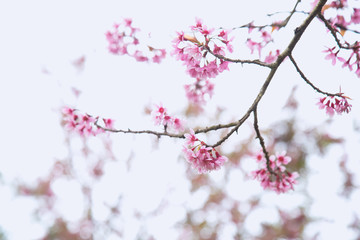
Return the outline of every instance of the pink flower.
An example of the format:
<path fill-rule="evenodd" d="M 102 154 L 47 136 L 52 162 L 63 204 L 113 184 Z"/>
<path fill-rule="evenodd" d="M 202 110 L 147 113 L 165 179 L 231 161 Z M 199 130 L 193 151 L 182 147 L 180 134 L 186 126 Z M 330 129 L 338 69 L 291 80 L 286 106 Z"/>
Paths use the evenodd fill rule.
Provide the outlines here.
<path fill-rule="evenodd" d="M 181 120 L 178 118 L 174 118 L 173 121 L 173 126 L 175 129 L 176 130 L 179 132 L 183 131 L 184 129 L 184 125 L 182 121 L 183 120 Z"/>
<path fill-rule="evenodd" d="M 262 30 L 261 32 L 261 36 L 262 36 L 264 42 L 267 43 L 271 41 L 272 39 L 271 34 L 270 34 L 267 32 Z"/>
<path fill-rule="evenodd" d="M 103 122 L 104 122 L 106 128 L 111 129 L 113 129 L 114 121 L 114 120 L 108 118 L 108 119 L 103 118 Z"/>
<path fill-rule="evenodd" d="M 230 31 L 228 30 L 223 30 L 218 34 L 218 38 L 219 37 L 223 39 L 221 41 L 225 44 L 226 44 L 227 49 L 231 54 L 233 51 L 233 45 L 232 47 L 231 42 L 232 42 L 234 38 L 233 36 L 230 40 L 228 37 L 228 35 Z"/>
<path fill-rule="evenodd" d="M 354 11 L 351 17 L 351 21 L 353 24 L 357 24 L 360 23 L 360 8 L 353 8 L 353 12 Z"/>
<path fill-rule="evenodd" d="M 343 8 L 347 6 L 347 0 L 335 0 L 337 1 L 332 1 L 330 5 L 332 8 L 336 8 L 339 9 Z"/>
<path fill-rule="evenodd" d="M 203 173 L 211 171 L 220 169 L 223 165 L 228 159 L 224 156 L 220 155 L 215 149 L 211 147 L 207 147 L 205 143 L 199 140 L 195 135 L 193 130 L 191 129 L 189 134 L 185 134 L 186 142 L 184 148 L 183 146 L 183 151 L 187 160 L 192 166 L 192 167 L 198 171 L 198 173 Z"/>
<path fill-rule="evenodd" d="M 232 53 L 232 48 L 231 41 L 233 40 L 228 38 L 229 31 L 222 30 L 216 34 L 213 29 L 208 29 L 198 18 L 195 25 L 190 27 L 193 32 L 191 36 L 178 31 L 177 36 L 173 41 L 174 50 L 172 52 L 176 59 L 182 61 L 186 67 L 186 71 L 191 77 L 204 79 L 207 78 L 214 78 L 221 72 L 228 69 L 227 64 L 223 64 L 224 60 L 215 57 L 209 53 L 209 49 L 215 54 L 223 56 L 226 54 L 226 50 Z"/>
<path fill-rule="evenodd" d="M 347 98 L 348 100 L 348 97 L 342 96 L 329 96 L 321 98 L 320 98 L 318 103 L 316 104 L 318 105 L 320 109 L 325 109 L 327 114 L 330 116 L 333 116 L 335 112 L 340 115 L 345 112 L 345 113 L 349 113 L 351 110 L 352 105 L 348 103 Z"/>
<path fill-rule="evenodd" d="M 172 126 L 173 122 L 173 118 L 172 117 L 165 114 L 163 117 L 162 125 L 163 124 L 165 126 Z"/>
<path fill-rule="evenodd" d="M 164 59 L 166 56 L 166 51 L 164 49 L 161 49 L 157 50 L 157 51 L 153 57 L 152 60 L 155 63 L 161 63 L 162 59 Z"/>
<path fill-rule="evenodd" d="M 338 56 L 338 60 L 342 62 L 343 62 L 342 68 L 347 67 L 348 67 L 351 72 L 353 70 L 352 65 L 356 64 L 355 63 L 355 62 L 352 64 L 350 64 L 350 62 L 352 55 L 348 58 L 348 60 L 343 59 L 345 58 L 339 57 Z"/>
<path fill-rule="evenodd" d="M 358 63 L 357 66 L 357 71 L 356 69 L 355 73 L 360 79 L 360 63 Z"/>
<path fill-rule="evenodd" d="M 198 105 L 205 104 L 206 102 L 206 97 L 207 97 L 211 98 L 213 94 L 214 86 L 209 80 L 206 80 L 198 78 L 195 80 L 197 81 L 192 84 L 188 84 L 184 86 L 187 98 L 191 102 Z"/>
<path fill-rule="evenodd" d="M 198 31 L 205 36 L 207 36 L 213 32 L 215 30 L 211 29 L 208 29 L 207 26 L 203 25 L 202 20 L 200 19 L 196 19 L 196 23 L 195 25 L 190 27 L 192 31 Z"/>
<path fill-rule="evenodd" d="M 332 65 L 335 65 L 336 63 L 336 61 L 337 55 L 339 51 L 338 51 L 335 53 L 332 51 L 336 48 L 334 47 L 330 49 L 329 47 L 328 49 L 323 51 L 324 52 L 329 52 L 329 54 L 324 58 L 327 59 L 331 59 L 332 61 Z"/>
<path fill-rule="evenodd" d="M 133 55 L 133 56 L 137 61 L 142 62 L 147 62 L 148 60 L 148 58 L 143 55 L 143 53 L 137 50 L 136 50 L 134 54 Z"/>
<path fill-rule="evenodd" d="M 335 27 L 334 27 L 336 30 L 336 25 L 337 26 L 341 26 L 346 28 L 350 23 L 345 20 L 344 16 L 338 15 L 334 18 L 330 19 L 330 21 L 333 27 L 334 25 Z"/>
<path fill-rule="evenodd" d="M 320 1 L 318 0 L 314 0 L 311 4 L 311 9 L 314 9 L 318 3 Z"/>
<path fill-rule="evenodd" d="M 205 143 L 199 140 L 195 135 L 194 131 L 190 128 L 190 134 L 185 134 L 186 141 L 184 146 L 183 151 L 187 160 L 192 166 L 195 170 L 196 168 L 199 173 L 204 173 L 210 171 L 219 169 L 228 159 L 224 156 L 221 156 L 215 149 L 211 147 L 207 147 Z"/>
<path fill-rule="evenodd" d="M 186 141 L 186 145 L 194 146 L 196 144 L 194 143 L 200 140 L 196 137 L 193 129 L 190 129 L 190 134 L 186 133 L 187 134 L 184 134 Z"/>
<path fill-rule="evenodd" d="M 271 64 L 271 63 L 275 62 L 277 58 L 280 54 L 280 50 L 277 49 L 274 55 L 272 55 L 272 51 L 270 51 L 269 55 L 266 57 L 264 61 L 267 63 Z"/>
<path fill-rule="evenodd" d="M 94 136 L 100 133 L 105 132 L 100 128 L 98 128 L 95 124 L 96 121 L 97 123 L 98 117 L 93 117 L 87 114 L 78 113 L 74 113 L 76 112 L 76 110 L 68 107 L 64 107 L 62 110 L 63 116 L 63 121 L 64 125 L 69 131 L 73 131 L 84 137 L 92 135 Z"/>
<path fill-rule="evenodd" d="M 184 128 L 183 123 L 179 118 L 176 118 L 171 116 L 166 112 L 166 108 L 163 107 L 162 104 L 158 104 L 160 105 L 155 105 L 155 107 L 152 111 L 151 114 L 153 118 L 155 125 L 160 125 L 164 126 L 165 130 L 175 130 L 176 132 L 183 131 Z"/>
<path fill-rule="evenodd" d="M 287 156 L 286 157 L 286 153 L 284 150 L 281 154 L 277 154 L 276 156 L 277 162 L 277 166 L 283 165 L 287 165 L 291 160 L 291 157 Z"/>
<path fill-rule="evenodd" d="M 124 19 L 122 23 L 118 24 L 114 24 L 113 31 L 107 31 L 105 35 L 108 42 L 109 43 L 108 48 L 110 53 L 121 55 L 127 55 L 135 58 L 136 61 L 143 62 L 150 62 L 159 63 L 165 58 L 166 54 L 165 49 L 157 49 L 147 45 L 149 51 L 144 51 L 140 50 L 141 45 L 139 40 L 136 36 L 136 33 L 139 32 L 139 29 L 132 26 L 132 19 Z M 130 46 L 135 50 L 131 53 L 129 53 L 128 50 Z"/>
<path fill-rule="evenodd" d="M 256 160 L 260 163 L 261 167 L 260 169 L 251 172 L 252 178 L 260 181 L 260 185 L 265 189 L 268 189 L 274 191 L 279 194 L 280 193 L 284 193 L 290 190 L 293 190 L 293 185 L 297 183 L 295 179 L 300 175 L 296 172 L 291 173 L 287 171 L 285 166 L 292 160 L 288 155 L 287 157 L 285 151 L 280 154 L 275 155 L 277 156 L 271 155 L 269 161 L 271 172 L 267 169 L 266 159 L 264 158 L 262 153 L 256 154 Z"/>
<path fill-rule="evenodd" d="M 259 163 L 264 162 L 264 156 L 263 152 L 260 152 L 256 154 L 255 157 L 257 162 Z"/>
<path fill-rule="evenodd" d="M 262 47 L 261 43 L 256 42 L 250 39 L 247 39 L 247 43 L 246 41 L 248 47 L 250 48 L 251 52 L 252 55 L 255 49 L 258 50 L 259 56 L 261 56 L 261 53 Z"/>

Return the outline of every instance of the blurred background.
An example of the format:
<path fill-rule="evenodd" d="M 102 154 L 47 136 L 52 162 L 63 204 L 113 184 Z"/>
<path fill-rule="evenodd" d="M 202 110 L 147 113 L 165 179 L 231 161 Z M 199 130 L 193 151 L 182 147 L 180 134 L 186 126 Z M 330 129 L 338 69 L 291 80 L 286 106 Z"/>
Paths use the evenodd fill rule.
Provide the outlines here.
<path fill-rule="evenodd" d="M 259 25 L 286 18 L 297 1 L 180 1 L 70 1 L 16 0 L 0 2 L 0 104 L 1 108 L 0 209 L 0 239 L 255 239 L 360 239 L 359 207 L 360 197 L 358 172 L 360 164 L 357 152 L 359 147 L 359 78 L 339 63 L 334 66 L 325 57 L 324 50 L 336 44 L 319 19 L 313 21 L 294 50 L 293 56 L 307 77 L 322 90 L 334 93 L 341 91 L 351 98 L 352 112 L 330 118 L 316 104 L 321 96 L 303 81 L 288 59 L 281 65 L 258 108 L 259 126 L 271 154 L 285 150 L 294 159 L 290 167 L 300 173 L 299 182 L 291 192 L 279 195 L 262 189 L 259 182 L 250 178 L 249 173 L 258 167 L 253 156 L 261 149 L 252 126 L 252 117 L 218 149 L 230 159 L 221 170 L 199 175 L 189 166 L 181 152 L 184 140 L 141 135 L 105 134 L 85 139 L 63 129 L 61 110 L 62 106 L 70 106 L 92 115 L 114 119 L 116 128 L 138 130 L 151 129 L 161 131 L 160 127 L 154 126 L 149 111 L 154 104 L 162 103 L 171 114 L 185 120 L 187 129 L 234 121 L 241 118 L 253 101 L 269 71 L 258 66 L 230 64 L 230 71 L 225 71 L 212 81 L 215 85 L 214 94 L 201 111 L 188 103 L 183 86 L 192 82 L 183 65 L 170 55 L 176 32 L 187 31 L 199 17 L 207 27 L 231 29 L 253 21 Z M 109 54 L 105 33 L 124 18 L 133 18 L 133 26 L 140 28 L 139 38 L 144 44 L 167 49 L 167 57 L 161 64 L 136 62 L 132 57 Z M 307 16 L 303 13 L 296 13 L 286 28 L 273 34 L 274 42 L 267 48 L 283 50 L 293 36 L 293 31 Z M 245 43 L 249 35 L 247 29 L 237 29 L 233 31 L 235 37 L 232 57 L 241 59 L 258 58 L 251 54 Z M 227 131 L 218 131 L 198 136 L 207 143 L 214 143 Z M 298 9 L 309 12 L 311 1 L 302 1 Z M 355 7 L 359 7 L 359 1 L 348 1 Z M 357 38 L 346 32 L 349 41 Z"/>

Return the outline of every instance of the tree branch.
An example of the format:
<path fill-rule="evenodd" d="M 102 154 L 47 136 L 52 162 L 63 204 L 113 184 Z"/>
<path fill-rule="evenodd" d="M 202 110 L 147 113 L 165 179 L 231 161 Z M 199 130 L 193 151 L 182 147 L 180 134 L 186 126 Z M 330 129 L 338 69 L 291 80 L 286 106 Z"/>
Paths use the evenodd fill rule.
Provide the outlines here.
<path fill-rule="evenodd" d="M 326 2 L 326 0 L 320 0 L 318 4 L 314 9 L 299 27 L 297 32 L 285 50 L 280 54 L 275 62 L 269 65 L 271 70 L 253 103 L 245 114 L 228 134 L 213 145 L 209 145 L 212 147 L 215 147 L 220 145 L 234 133 L 245 121 L 250 115 L 250 114 L 257 106 L 267 89 L 267 88 L 276 72 L 279 67 L 284 59 L 291 54 L 292 51 L 295 47 L 297 43 L 300 39 L 305 30 L 318 13 L 319 13 Z"/>
<path fill-rule="evenodd" d="M 133 134 L 146 134 L 155 135 L 159 138 L 162 136 L 166 136 L 174 138 L 185 138 L 184 134 L 174 134 L 166 132 L 160 132 L 149 130 L 138 130 L 136 131 L 128 129 L 129 130 L 115 129 L 110 129 L 102 126 L 98 124 L 98 121 L 94 122 L 95 126 L 105 131 L 110 132 L 116 133 Z"/>
<path fill-rule="evenodd" d="M 287 47 L 284 51 L 280 54 L 275 62 L 271 64 L 267 64 L 257 60 L 232 60 L 233 61 L 237 61 L 241 63 L 250 63 L 257 64 L 263 66 L 269 67 L 271 70 L 268 75 L 257 96 L 252 104 L 242 118 L 237 121 L 226 124 L 219 124 L 203 128 L 197 129 L 194 133 L 203 133 L 224 128 L 229 128 L 233 127 L 227 135 L 221 139 L 216 143 L 212 145 L 207 145 L 210 147 L 216 147 L 220 145 L 230 137 L 233 133 L 237 131 L 240 126 L 247 120 L 251 113 L 256 110 L 258 104 L 265 93 L 274 75 L 284 59 L 288 56 L 290 56 L 297 43 L 300 39 L 305 30 L 314 18 L 314 17 L 318 15 L 326 2 L 326 0 L 320 0 L 317 5 L 304 21 L 297 29 L 297 31 Z M 150 134 L 155 135 L 160 138 L 162 136 L 166 136 L 176 138 L 185 138 L 184 134 L 173 134 L 166 132 L 158 132 L 149 130 L 135 131 L 128 129 L 129 130 L 124 130 L 108 129 L 101 126 L 96 122 L 95 125 L 100 128 L 106 131 L 118 133 L 145 134 Z M 207 49 L 210 53 L 219 58 L 228 61 L 232 61 L 223 56 L 217 55 L 210 51 L 210 49 Z"/>
<path fill-rule="evenodd" d="M 346 45 L 342 44 L 337 36 L 337 32 L 332 26 L 329 22 L 329 21 L 325 19 L 324 15 L 320 12 L 318 15 L 319 19 L 323 21 L 325 25 L 328 29 L 334 38 L 339 48 L 347 49 L 351 49 L 351 45 L 350 47 L 349 44 L 345 43 Z"/>
<path fill-rule="evenodd" d="M 260 66 L 267 67 L 271 68 L 271 65 L 267 63 L 263 62 L 258 59 L 252 60 L 248 60 L 234 59 L 228 58 L 222 55 L 216 54 L 207 46 L 203 46 L 208 52 L 217 58 L 222 60 L 235 63 L 239 63 L 244 64 L 244 63 L 249 64 L 255 64 Z"/>
<path fill-rule="evenodd" d="M 336 94 L 330 93 L 323 91 L 317 87 L 309 80 L 308 79 L 301 70 L 298 66 L 292 55 L 290 53 L 289 58 L 295 67 L 297 71 L 306 83 L 311 86 L 314 90 L 322 94 L 330 96 L 341 96 L 341 94 L 339 93 Z"/>
<path fill-rule="evenodd" d="M 296 9 L 298 5 L 301 1 L 302 0 L 297 0 L 297 1 L 294 6 L 292 11 L 290 11 L 289 16 L 284 19 L 281 23 L 275 23 L 266 25 L 256 26 L 251 24 L 253 23 L 249 23 L 238 27 L 233 28 L 233 30 L 241 28 L 255 28 L 262 29 L 266 27 L 275 27 L 282 28 L 286 26 L 291 18 L 296 11 L 297 13 Z M 277 13 L 267 14 L 267 16 L 272 16 L 272 15 L 280 13 L 281 12 L 275 12 Z M 303 13 L 308 14 L 310 13 L 300 12 Z"/>
<path fill-rule="evenodd" d="M 257 106 L 256 105 L 253 111 L 254 117 L 254 128 L 256 133 L 256 137 L 258 138 L 264 154 L 265 160 L 266 158 L 266 163 L 267 169 L 271 174 L 275 174 L 271 167 L 270 166 L 270 160 L 268 152 L 267 152 L 263 137 L 261 135 L 258 125 L 257 108 Z"/>

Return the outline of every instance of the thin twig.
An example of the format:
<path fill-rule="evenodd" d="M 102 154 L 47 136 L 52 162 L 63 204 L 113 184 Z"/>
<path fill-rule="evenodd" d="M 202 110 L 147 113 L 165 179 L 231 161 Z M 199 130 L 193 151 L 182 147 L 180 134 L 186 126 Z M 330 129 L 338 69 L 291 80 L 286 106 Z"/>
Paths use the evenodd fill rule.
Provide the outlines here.
<path fill-rule="evenodd" d="M 242 63 L 250 63 L 257 64 L 263 66 L 269 67 L 271 70 L 268 75 L 257 96 L 252 104 L 242 118 L 237 121 L 226 124 L 219 124 L 211 126 L 196 130 L 195 133 L 203 133 L 224 128 L 229 128 L 233 127 L 227 135 L 214 144 L 208 146 L 215 147 L 221 145 L 225 141 L 247 120 L 251 113 L 256 110 L 258 104 L 265 93 L 274 75 L 284 59 L 288 56 L 290 56 L 292 51 L 295 47 L 297 43 L 300 39 L 305 30 L 316 15 L 318 15 L 322 8 L 326 2 L 326 0 L 320 0 L 317 5 L 309 15 L 299 27 L 295 35 L 292 39 L 287 47 L 278 57 L 275 62 L 271 64 L 267 64 L 257 60 L 246 60 Z M 95 125 L 98 127 L 106 131 L 118 133 L 145 134 L 150 134 L 155 135 L 160 138 L 162 136 L 166 136 L 176 138 L 185 138 L 184 134 L 173 134 L 166 132 L 159 132 L 148 130 L 134 131 L 129 129 L 125 130 L 110 129 L 99 126 L 96 120 Z M 231 59 L 228 59 L 222 56 L 216 56 L 222 59 L 227 61 L 231 61 Z M 245 60 L 239 60 L 240 63 Z M 212 54 L 212 52 L 208 49 Z"/>
<path fill-rule="evenodd" d="M 289 58 L 295 67 L 297 71 L 306 83 L 311 86 L 314 90 L 322 94 L 329 96 L 341 96 L 341 93 L 337 93 L 337 94 L 330 93 L 323 91 L 314 85 L 305 75 L 298 66 L 292 55 L 290 53 Z"/>
<path fill-rule="evenodd" d="M 322 15 L 324 14 L 319 13 L 318 15 L 319 19 L 323 21 L 325 25 L 328 29 L 334 38 L 339 48 L 347 49 L 351 49 L 351 46 L 348 45 L 350 44 L 344 43 L 347 44 L 347 45 L 342 44 L 337 36 L 337 32 L 332 26 L 329 22 L 330 21 L 326 20 L 324 16 Z"/>
<path fill-rule="evenodd" d="M 267 152 L 263 137 L 261 135 L 258 125 L 257 108 L 257 106 L 256 106 L 253 111 L 254 117 L 254 128 L 256 133 L 256 137 L 258 138 L 264 154 L 265 160 L 266 158 L 266 163 L 267 169 L 271 174 L 275 174 L 270 165 L 270 160 L 268 152 Z"/>
<path fill-rule="evenodd" d="M 155 135 L 159 138 L 162 136 L 166 136 L 174 138 L 185 138 L 184 134 L 174 134 L 167 132 L 160 132 L 149 130 L 140 130 L 136 131 L 128 129 L 129 130 L 116 129 L 112 129 L 104 127 L 98 124 L 97 120 L 94 124 L 97 127 L 105 131 L 110 132 L 116 133 L 133 134 L 148 134 Z"/>
<path fill-rule="evenodd" d="M 298 30 L 293 38 L 290 42 L 286 49 L 280 54 L 275 62 L 269 65 L 271 70 L 253 103 L 243 117 L 239 120 L 237 124 L 228 134 L 210 147 L 215 147 L 220 145 L 234 133 L 243 123 L 249 117 L 251 112 L 255 109 L 263 96 L 265 94 L 266 90 L 278 68 L 281 64 L 284 59 L 291 54 L 297 43 L 300 39 L 305 30 L 318 13 L 319 13 L 326 2 L 326 0 L 320 0 L 316 7 L 314 9 L 304 21 L 298 28 Z"/>
<path fill-rule="evenodd" d="M 214 53 L 208 46 L 204 46 L 205 49 L 211 54 L 217 58 L 222 60 L 235 63 L 248 64 L 255 64 L 257 65 L 271 68 L 271 64 L 266 63 L 259 60 L 260 59 L 250 60 L 232 59 L 219 54 Z"/>
<path fill-rule="evenodd" d="M 275 23 L 264 25 L 259 26 L 255 25 L 252 25 L 252 22 L 238 27 L 233 28 L 233 30 L 243 28 L 255 28 L 262 29 L 266 27 L 278 27 L 279 29 L 285 27 L 287 27 L 286 26 L 293 15 L 295 13 L 300 11 L 296 11 L 296 9 L 298 5 L 301 1 L 302 0 L 297 0 L 297 1 L 292 11 L 289 12 L 289 16 L 286 17 L 285 20 L 284 20 L 279 23 Z M 277 13 L 267 14 L 267 16 L 272 16 L 272 15 L 280 13 L 281 12 L 275 12 Z M 303 13 L 308 14 L 310 13 L 300 12 Z"/>
<path fill-rule="evenodd" d="M 286 13 L 290 13 L 288 14 L 292 13 L 288 11 L 280 11 L 278 12 L 271 13 L 266 15 L 269 17 L 270 17 L 274 15 Z M 308 15 L 309 14 L 311 13 L 309 12 L 297 10 L 295 10 L 294 13 L 299 13 Z"/>

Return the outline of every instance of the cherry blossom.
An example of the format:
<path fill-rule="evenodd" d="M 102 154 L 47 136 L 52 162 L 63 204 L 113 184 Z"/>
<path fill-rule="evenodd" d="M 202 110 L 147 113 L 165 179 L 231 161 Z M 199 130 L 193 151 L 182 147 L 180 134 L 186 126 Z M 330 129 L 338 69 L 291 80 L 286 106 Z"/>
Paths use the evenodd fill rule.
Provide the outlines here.
<path fill-rule="evenodd" d="M 157 105 L 155 105 L 155 106 L 151 113 L 155 125 L 161 125 L 166 129 L 164 130 L 172 129 L 170 130 L 175 130 L 176 132 L 180 132 L 184 130 L 184 125 L 183 121 L 178 118 L 173 117 L 169 115 L 168 116 L 167 109 L 161 104 Z"/>
<path fill-rule="evenodd" d="M 280 154 L 272 155 L 269 158 L 269 164 L 262 153 L 256 154 L 256 161 L 260 163 L 260 169 L 251 172 L 252 178 L 259 180 L 261 185 L 264 189 L 268 189 L 274 191 L 279 194 L 284 193 L 290 190 L 293 190 L 293 185 L 297 183 L 296 179 L 300 175 L 296 172 L 291 172 L 293 173 L 287 171 L 285 166 L 291 161 L 291 157 L 287 156 L 285 151 Z M 268 171 L 270 167 L 271 171 Z"/>
<path fill-rule="evenodd" d="M 185 134 L 186 141 L 184 146 L 183 151 L 187 160 L 192 166 L 195 169 L 200 173 L 205 173 L 213 170 L 217 170 L 221 168 L 226 161 L 228 161 L 227 157 L 220 155 L 218 151 L 215 148 L 209 147 L 202 141 L 199 140 L 195 135 L 194 131 L 190 128 L 190 134 Z"/>
<path fill-rule="evenodd" d="M 157 49 L 151 46 L 142 46 L 139 40 L 136 36 L 136 33 L 140 31 L 139 29 L 132 26 L 132 19 L 124 19 L 122 23 L 118 24 L 118 23 L 114 24 L 112 31 L 107 31 L 105 35 L 107 40 L 109 44 L 108 48 L 111 53 L 121 55 L 128 55 L 132 57 L 137 61 L 142 62 L 147 62 L 160 63 L 166 57 L 166 53 L 165 49 Z M 136 50 L 129 51 L 130 47 Z M 149 50 L 145 52 L 141 49 L 145 49 Z"/>
<path fill-rule="evenodd" d="M 257 31 L 252 34 L 256 36 L 249 37 L 246 41 L 246 45 L 250 50 L 251 54 L 254 54 L 255 49 L 258 53 L 259 58 L 261 58 L 262 52 L 262 51 L 269 43 L 273 41 L 273 39 L 271 33 L 274 29 L 279 29 L 274 26 L 270 32 L 262 28 L 258 29 L 257 27 Z M 271 50 L 269 55 L 265 60 L 265 62 L 270 63 L 270 61 L 274 61 L 273 56 L 271 59 Z M 250 25 L 248 30 L 253 29 L 252 25 Z M 252 32 L 252 30 L 248 32 Z M 278 50 L 277 49 L 276 54 Z M 276 24 L 278 23 L 273 23 Z"/>
<path fill-rule="evenodd" d="M 337 56 L 339 52 L 338 50 L 336 53 L 333 52 L 335 48 L 335 47 L 331 48 L 327 48 L 329 49 L 322 51 L 325 52 L 329 52 L 328 56 L 327 54 L 325 58 L 325 59 L 329 60 L 328 59 L 332 60 L 332 65 L 335 65 L 336 63 Z"/>
<path fill-rule="evenodd" d="M 186 94 L 188 100 L 194 104 L 198 104 L 198 105 L 207 103 L 206 102 L 206 97 L 211 98 L 213 94 L 214 86 L 215 85 L 208 80 L 204 80 L 199 78 L 197 78 L 195 82 L 192 84 L 188 84 L 184 86 Z"/>
<path fill-rule="evenodd" d="M 348 97 L 344 96 L 338 97 L 340 96 L 328 96 L 326 97 L 320 98 L 318 103 L 316 104 L 318 105 L 320 109 L 325 109 L 327 114 L 330 116 L 333 116 L 335 112 L 336 113 L 340 115 L 345 112 L 345 113 L 349 113 L 351 110 L 352 105 L 348 103 L 347 99 L 349 99 Z"/>
<path fill-rule="evenodd" d="M 353 8 L 353 12 L 354 11 L 351 17 L 351 22 L 354 24 L 359 24 L 360 22 L 360 8 Z"/>
<path fill-rule="evenodd" d="M 251 52 L 252 55 L 256 49 L 257 50 L 260 58 L 261 54 L 261 51 L 263 47 L 261 43 L 260 42 L 256 42 L 249 38 L 246 43 Z"/>
<path fill-rule="evenodd" d="M 271 50 L 269 54 L 267 57 L 266 57 L 264 61 L 267 63 L 270 63 L 268 64 L 275 62 L 277 58 L 280 54 L 280 50 L 277 49 L 274 55 L 273 55 Z"/>
<path fill-rule="evenodd" d="M 74 109 L 69 107 L 63 107 L 62 111 L 63 115 L 63 123 L 65 127 L 66 128 L 71 131 L 73 131 L 84 137 L 90 136 L 94 136 L 100 133 L 102 133 L 105 131 L 103 129 L 98 127 L 95 123 L 98 121 L 99 117 L 94 117 L 87 114 L 85 114 L 81 113 Z M 114 121 L 111 119 L 103 119 L 103 121 L 105 125 L 105 127 L 110 129 L 114 127 L 113 126 Z"/>
<path fill-rule="evenodd" d="M 338 54 L 340 51 L 341 50 L 337 50 L 335 53 L 334 51 L 336 47 L 330 48 L 322 52 L 330 52 L 328 53 L 330 54 L 326 55 L 325 59 L 328 59 L 332 60 L 332 65 L 334 65 L 336 64 L 336 60 L 338 60 L 343 63 L 342 66 L 343 68 L 347 67 L 351 72 L 353 70 L 353 66 L 356 65 L 358 69 L 360 65 L 360 42 L 355 42 L 350 48 L 351 52 L 347 59 L 346 59 L 342 57 L 338 56 Z M 355 74 L 359 77 L 358 73 L 359 72 L 355 71 Z M 352 59 L 356 58 L 355 59 L 355 60 Z"/>
<path fill-rule="evenodd" d="M 114 122 L 114 120 L 110 119 L 105 119 L 104 117 L 103 121 L 105 125 L 106 128 L 109 129 L 113 129 L 114 127 L 113 128 Z"/>
<path fill-rule="evenodd" d="M 228 63 L 221 59 L 215 57 L 208 51 L 210 50 L 215 54 L 223 56 L 225 55 L 226 51 L 232 52 L 233 48 L 231 44 L 232 39 L 228 38 L 229 31 L 223 30 L 219 31 L 219 32 L 209 28 L 201 22 L 198 18 L 195 25 L 189 28 L 193 31 L 192 35 L 185 34 L 184 32 L 178 32 L 176 37 L 173 41 L 173 45 L 174 49 L 172 53 L 176 59 L 182 61 L 187 68 L 187 72 L 191 77 L 203 79 L 214 78 L 220 73 L 228 69 Z"/>

